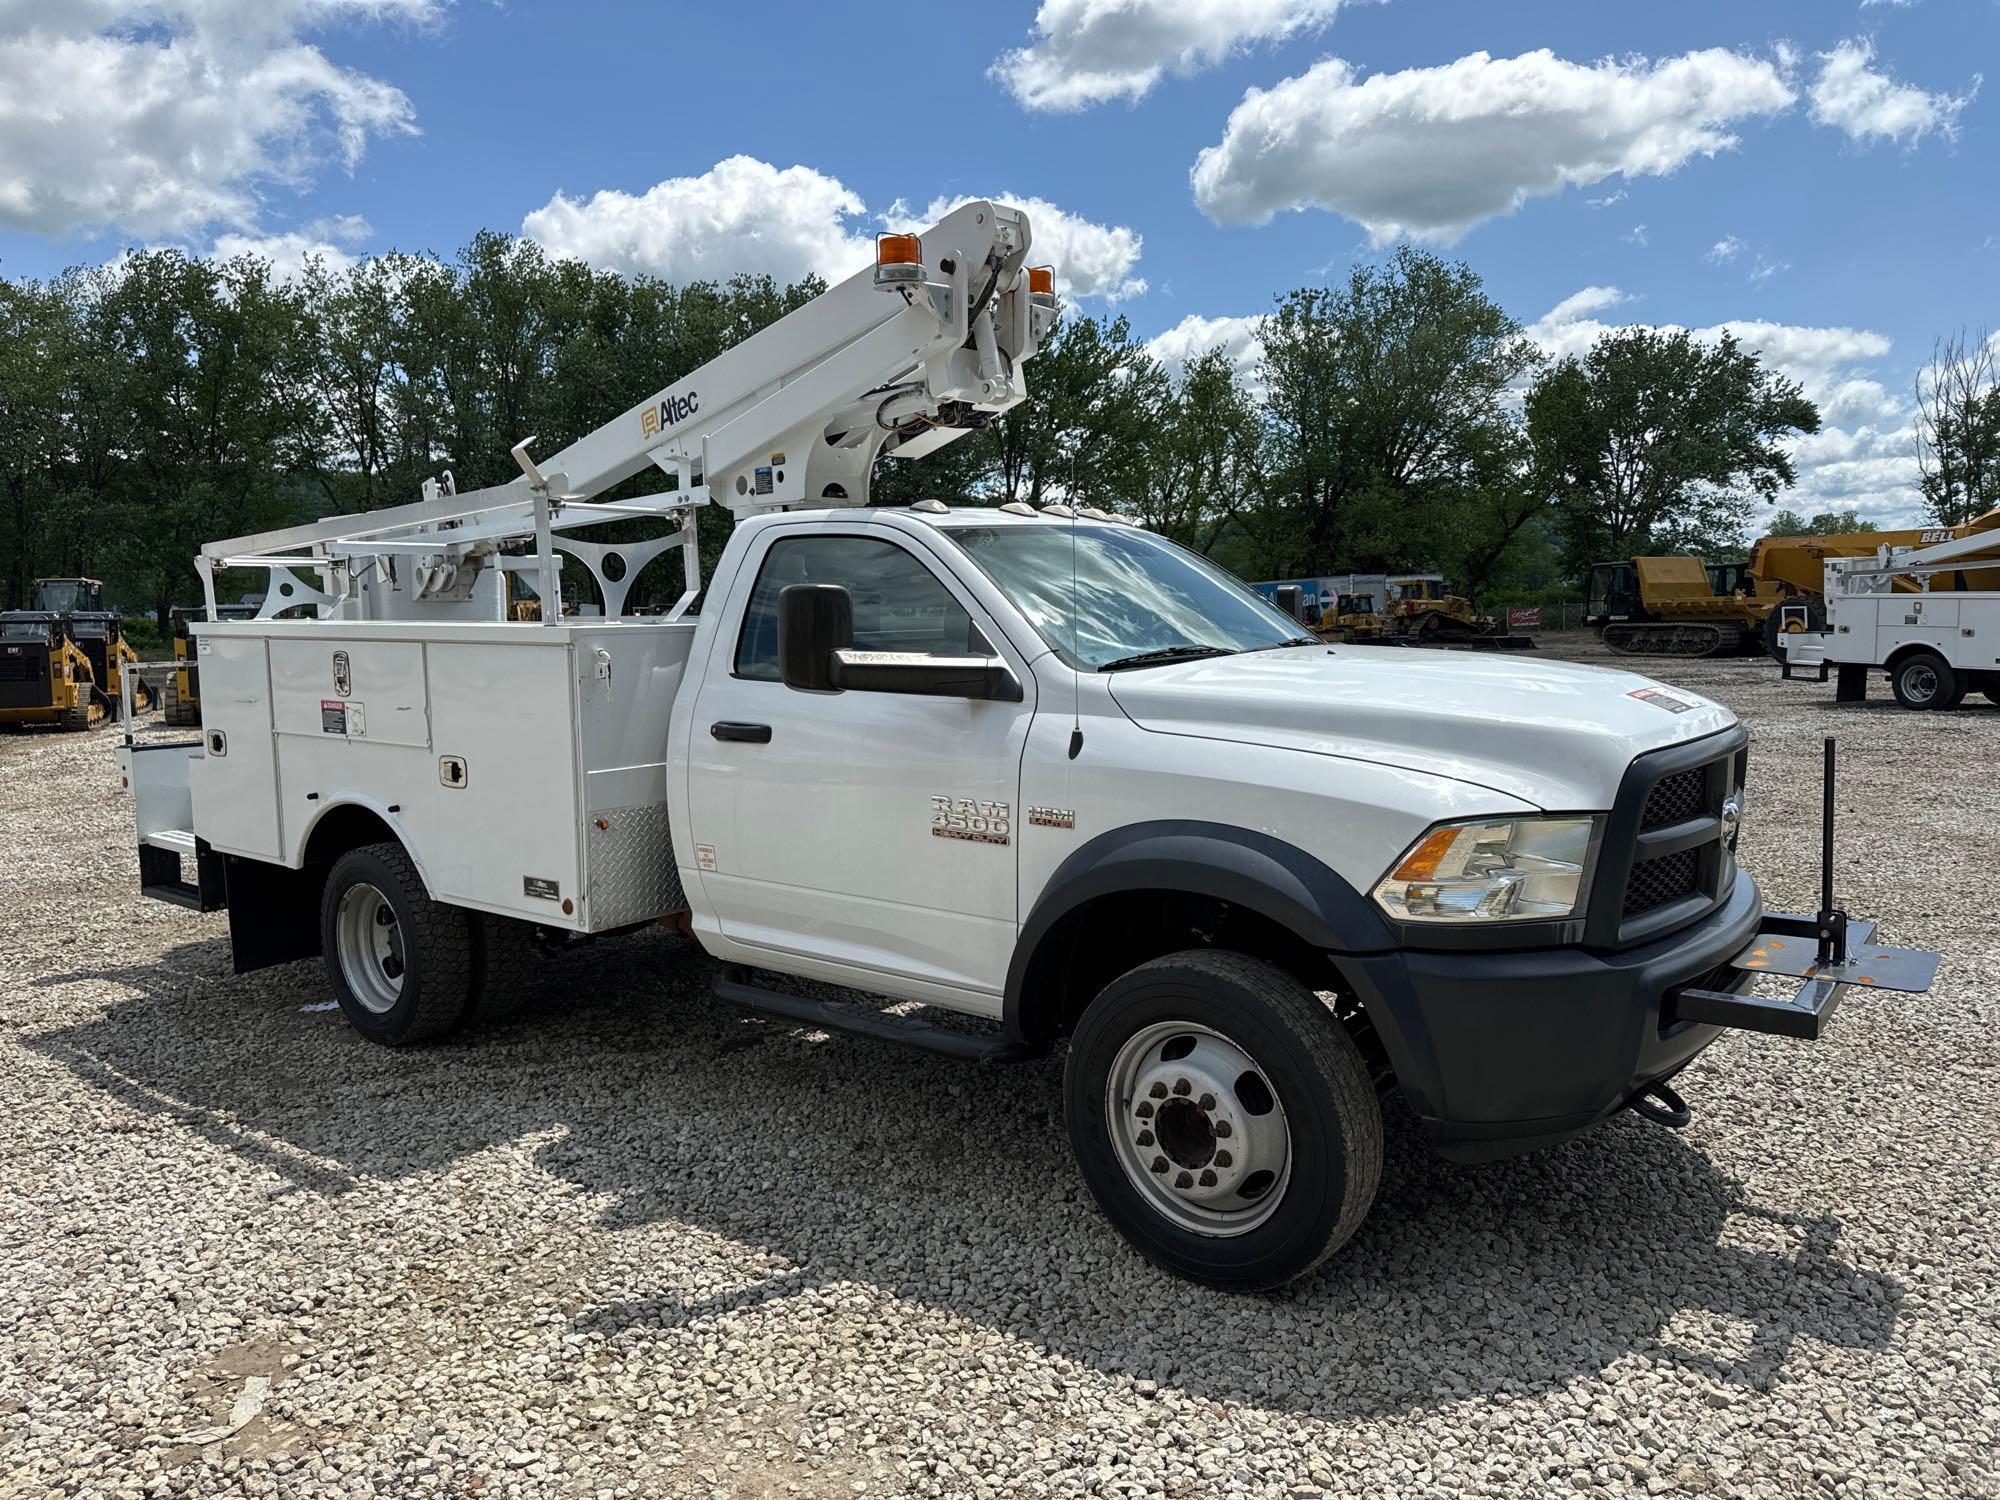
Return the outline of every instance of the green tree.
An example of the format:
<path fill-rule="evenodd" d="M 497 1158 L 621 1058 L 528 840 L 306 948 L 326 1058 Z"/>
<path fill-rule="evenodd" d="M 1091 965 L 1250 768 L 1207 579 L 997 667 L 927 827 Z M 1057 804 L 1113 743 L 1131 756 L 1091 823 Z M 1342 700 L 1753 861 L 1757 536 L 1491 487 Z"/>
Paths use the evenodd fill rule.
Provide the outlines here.
<path fill-rule="evenodd" d="M 1072 313 L 1059 324 L 1026 370 L 1031 399 L 1009 411 L 993 425 L 996 436 L 991 493 L 998 502 L 1024 501 L 1036 507 L 1059 498 L 1115 510 L 1131 507 L 1144 487 L 1148 442 L 1158 423 L 1167 390 L 1166 373 L 1135 338 L 1125 317 L 1106 320 Z"/>
<path fill-rule="evenodd" d="M 1317 572 L 1333 568 L 1427 566 L 1451 553 L 1486 567 L 1545 499 L 1520 485 L 1521 454 L 1508 409 L 1508 389 L 1538 366 L 1540 355 L 1467 266 L 1404 246 L 1384 266 L 1359 266 L 1339 288 L 1303 288 L 1280 298 L 1264 327 L 1263 378 L 1272 433 L 1273 494 L 1297 496 L 1299 549 L 1284 571 Z"/>
<path fill-rule="evenodd" d="M 1226 350 L 1212 349 L 1188 360 L 1163 394 L 1151 432 L 1145 435 L 1146 461 L 1136 477 L 1138 486 L 1129 507 L 1146 525 L 1196 551 L 1210 553 L 1227 532 L 1241 529 L 1241 519 L 1259 494 L 1264 431 L 1261 410 Z"/>
<path fill-rule="evenodd" d="M 1917 380 L 1916 442 L 1921 487 L 1930 519 L 1940 526 L 1956 526 L 2000 506 L 2000 371 L 1996 371 L 1996 340 L 1983 330 L 1971 339 L 1964 333 L 1937 342 L 1932 360 Z"/>
<path fill-rule="evenodd" d="M 1604 334 L 1583 358 L 1568 357 L 1542 373 L 1527 395 L 1526 409 L 1537 482 L 1558 500 L 1569 563 L 1579 571 L 1593 561 L 1666 551 L 1740 548 L 1747 519 L 1758 500 L 1768 502 L 1797 479 L 1784 443 L 1792 434 L 1817 432 L 1820 413 L 1795 382 L 1767 370 L 1728 333 L 1712 344 L 1682 332 L 1632 328 Z"/>
<path fill-rule="evenodd" d="M 51 282 L 0 283 L 0 538 L 4 538 L 6 607 L 24 607 L 47 554 L 49 523 L 64 501 L 63 476 L 69 465 L 72 384 L 80 352 L 74 275 Z"/>
<path fill-rule="evenodd" d="M 1815 513 L 1809 518 L 1789 509 L 1782 509 L 1775 514 L 1767 528 L 1767 534 L 1780 537 L 1799 536 L 1822 536 L 1872 532 L 1877 530 L 1875 523 L 1862 520 L 1854 508 Z"/>

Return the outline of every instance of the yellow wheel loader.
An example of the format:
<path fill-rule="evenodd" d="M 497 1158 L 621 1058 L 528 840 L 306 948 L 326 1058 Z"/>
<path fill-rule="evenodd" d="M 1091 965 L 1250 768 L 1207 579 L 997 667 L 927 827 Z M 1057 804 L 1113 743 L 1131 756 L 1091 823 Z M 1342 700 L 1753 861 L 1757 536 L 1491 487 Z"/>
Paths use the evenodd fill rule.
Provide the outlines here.
<path fill-rule="evenodd" d="M 0 611 L 0 727 L 50 723 L 66 730 L 96 729 L 111 717 L 111 702 L 94 678 L 90 657 L 71 639 L 70 628 L 61 615 L 48 611 Z"/>

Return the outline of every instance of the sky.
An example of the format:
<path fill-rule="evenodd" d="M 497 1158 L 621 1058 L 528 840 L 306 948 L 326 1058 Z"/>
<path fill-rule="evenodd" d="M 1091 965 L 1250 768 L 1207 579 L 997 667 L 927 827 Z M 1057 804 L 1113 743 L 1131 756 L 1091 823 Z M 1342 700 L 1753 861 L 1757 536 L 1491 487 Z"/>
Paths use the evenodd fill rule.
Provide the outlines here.
<path fill-rule="evenodd" d="M 926 221 L 966 196 L 1021 203 L 1071 305 L 1121 315 L 1169 362 L 1218 343 L 1254 367 L 1257 319 L 1284 290 L 1337 278 L 1407 240 L 1467 261 L 1499 302 L 1552 354 L 1579 352 L 1603 329 L 1637 323 L 1734 332 L 1819 400 L 1826 426 L 1794 446 L 1802 483 L 1781 502 L 1801 511 L 1852 507 L 1883 524 L 1916 516 L 1912 387 L 1938 336 L 2000 325 L 2000 134 L 1982 72 L 2000 73 L 2000 0 L 1679 0 L 1671 6 L 1571 0 L 992 0 L 980 6 L 565 0 L 0 0 L 0 276 L 39 277 L 146 245 L 263 253 L 287 271 L 315 252 L 333 262 L 390 248 L 450 254 L 481 228 L 509 230 L 605 268 L 685 279 L 747 271 L 839 277 L 867 263 L 876 231 Z"/>

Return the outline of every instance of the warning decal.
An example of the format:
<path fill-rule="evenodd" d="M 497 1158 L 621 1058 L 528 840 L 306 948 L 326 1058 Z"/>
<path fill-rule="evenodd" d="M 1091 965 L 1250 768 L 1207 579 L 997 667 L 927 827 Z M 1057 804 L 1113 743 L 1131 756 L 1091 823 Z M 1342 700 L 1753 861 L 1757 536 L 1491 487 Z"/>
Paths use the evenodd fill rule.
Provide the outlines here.
<path fill-rule="evenodd" d="M 347 732 L 347 704 L 341 700 L 320 700 L 322 727 L 322 733 L 346 736 Z"/>
<path fill-rule="evenodd" d="M 1675 714 L 1687 713 L 1697 705 L 1693 702 L 1657 688 L 1643 688 L 1630 691 L 1627 696 L 1646 702 Z"/>

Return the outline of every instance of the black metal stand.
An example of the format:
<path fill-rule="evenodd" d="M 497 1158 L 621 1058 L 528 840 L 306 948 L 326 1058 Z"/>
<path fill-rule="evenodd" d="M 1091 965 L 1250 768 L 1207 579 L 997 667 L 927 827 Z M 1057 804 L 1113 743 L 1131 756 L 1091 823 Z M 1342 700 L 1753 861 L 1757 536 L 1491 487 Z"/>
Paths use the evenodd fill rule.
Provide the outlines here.
<path fill-rule="evenodd" d="M 1816 917 L 1819 945 L 1817 961 L 1821 966 L 1836 966 L 1846 964 L 1848 915 L 1834 905 L 1833 870 L 1836 769 L 1836 741 L 1831 735 L 1824 740 L 1821 879 L 1820 907 Z"/>

